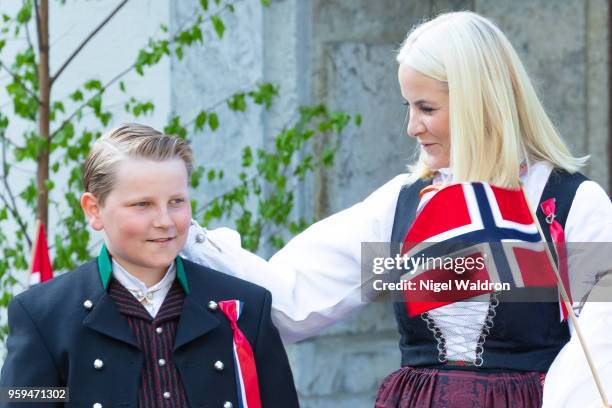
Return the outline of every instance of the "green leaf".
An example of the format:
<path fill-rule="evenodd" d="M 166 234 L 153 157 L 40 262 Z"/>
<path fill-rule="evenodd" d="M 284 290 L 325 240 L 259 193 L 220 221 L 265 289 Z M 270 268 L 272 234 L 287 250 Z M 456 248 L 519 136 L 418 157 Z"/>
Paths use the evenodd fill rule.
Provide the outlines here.
<path fill-rule="evenodd" d="M 100 122 L 104 125 L 102 126 L 107 126 L 110 121 L 111 117 L 112 119 L 112 115 L 110 112 L 106 112 L 99 115 Z"/>
<path fill-rule="evenodd" d="M 261 0 L 261 4 L 266 7 L 270 5 L 270 0 Z"/>
<path fill-rule="evenodd" d="M 200 3 L 202 10 L 207 11 L 208 9 L 208 0 L 200 0 Z"/>
<path fill-rule="evenodd" d="M 5 291 L 0 299 L 0 304 L 1 306 L 7 308 L 13 296 L 12 295 L 9 291 Z"/>
<path fill-rule="evenodd" d="M 77 90 L 70 94 L 70 98 L 75 102 L 82 101 L 83 99 L 83 93 L 79 90 Z"/>
<path fill-rule="evenodd" d="M 45 182 L 45 186 L 49 192 L 50 191 L 54 189 L 55 183 L 51 180 L 47 179 Z"/>
<path fill-rule="evenodd" d="M 88 81 L 87 81 L 84 86 L 85 89 L 90 91 L 93 90 L 101 90 L 102 88 L 102 83 L 98 80 L 92 79 Z"/>
<path fill-rule="evenodd" d="M 322 154 L 321 160 L 324 165 L 328 166 L 332 165 L 334 160 L 335 154 L 335 149 L 331 148 L 325 148 Z"/>
<path fill-rule="evenodd" d="M 243 93 L 237 93 L 227 101 L 228 106 L 231 110 L 236 111 L 244 112 L 246 111 L 246 107 L 245 94 Z"/>
<path fill-rule="evenodd" d="M 268 110 L 271 106 L 271 103 L 273 98 L 278 95 L 278 87 L 270 83 L 261 83 L 256 85 L 258 90 L 249 92 L 248 95 L 253 99 L 256 104 L 260 105 L 263 104 Z"/>
<path fill-rule="evenodd" d="M 194 41 L 198 40 L 201 44 L 203 41 L 203 39 L 201 29 L 196 25 L 194 25 L 191 31 L 192 39 Z"/>
<path fill-rule="evenodd" d="M 212 131 L 215 131 L 219 126 L 219 122 L 217 114 L 215 112 L 211 112 L 208 116 L 208 122 L 210 127 Z"/>
<path fill-rule="evenodd" d="M 187 132 L 186 128 L 181 125 L 179 116 L 175 115 L 171 119 L 168 125 L 164 127 L 164 133 L 170 135 L 176 135 L 185 140 Z"/>
<path fill-rule="evenodd" d="M 245 146 L 242 151 L 242 167 L 249 167 L 252 165 L 253 159 L 252 151 L 250 146 Z"/>
<path fill-rule="evenodd" d="M 190 184 L 192 188 L 196 188 L 200 185 L 201 178 L 205 170 L 203 166 L 198 166 L 197 168 L 193 170 L 191 176 L 190 180 Z M 196 208 L 196 206 L 192 206 L 192 208 Z"/>
<path fill-rule="evenodd" d="M 213 24 L 215 30 L 219 38 L 222 38 L 225 30 L 225 27 L 223 21 L 217 16 L 214 15 L 210 17 Z"/>
<path fill-rule="evenodd" d="M 21 24 L 23 24 L 27 23 L 30 19 L 32 15 L 32 5 L 31 1 L 27 1 L 25 2 L 24 2 L 23 6 L 19 11 L 16 17 L 17 22 Z"/>
<path fill-rule="evenodd" d="M 55 101 L 52 106 L 52 109 L 60 112 L 65 113 L 64 106 L 62 102 L 60 101 Z"/>
<path fill-rule="evenodd" d="M 37 188 L 35 186 L 33 181 L 30 181 L 30 182 L 26 188 L 19 194 L 20 197 L 25 200 L 28 205 L 33 205 L 36 199 L 38 192 Z"/>
<path fill-rule="evenodd" d="M 206 123 L 207 117 L 207 112 L 205 111 L 201 111 L 197 116 L 195 120 L 195 124 L 194 127 L 196 131 L 201 131 Z"/>
<path fill-rule="evenodd" d="M 356 126 L 361 126 L 362 120 L 362 115 L 358 113 L 355 116 L 355 122 Z"/>

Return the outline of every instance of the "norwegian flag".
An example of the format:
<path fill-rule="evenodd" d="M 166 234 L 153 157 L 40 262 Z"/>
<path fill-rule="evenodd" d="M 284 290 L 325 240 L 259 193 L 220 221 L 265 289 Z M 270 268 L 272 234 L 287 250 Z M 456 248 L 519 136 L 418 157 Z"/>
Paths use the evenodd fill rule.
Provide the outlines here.
<path fill-rule="evenodd" d="M 402 280 L 414 282 L 413 290 L 403 291 L 408 315 L 413 316 L 444 305 L 494 291 L 491 284 L 506 283 L 512 288 L 529 287 L 551 287 L 557 285 L 557 279 L 537 226 L 522 191 L 501 188 L 485 183 L 461 183 L 443 187 L 421 209 L 406 236 L 401 250 L 404 260 L 414 259 L 418 262 L 407 262 L 409 272 L 402 276 Z M 433 267 L 423 260 L 435 258 L 457 260 L 461 257 L 463 265 L 471 259 L 472 269 L 460 271 L 451 262 L 451 268 L 442 267 L 442 263 L 434 263 Z M 448 283 L 444 290 L 436 291 L 430 289 L 436 283 Z M 422 261 L 417 268 L 419 257 Z M 477 259 L 485 261 L 478 264 Z"/>
<path fill-rule="evenodd" d="M 40 221 L 36 221 L 36 236 L 33 244 L 30 268 L 30 274 L 29 285 L 32 286 L 49 280 L 53 278 L 53 274 L 52 265 L 50 260 L 48 247 L 45 232 L 44 226 Z"/>

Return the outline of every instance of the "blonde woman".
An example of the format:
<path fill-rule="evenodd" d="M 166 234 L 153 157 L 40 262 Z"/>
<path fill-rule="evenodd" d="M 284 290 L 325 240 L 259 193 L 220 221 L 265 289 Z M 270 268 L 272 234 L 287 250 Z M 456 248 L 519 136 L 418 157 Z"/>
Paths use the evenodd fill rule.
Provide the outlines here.
<path fill-rule="evenodd" d="M 397 55 L 400 90 L 409 108 L 408 135 L 420 144 L 420 155 L 408 174 L 395 177 L 358 204 L 317 223 L 298 236 L 267 262 L 241 249 L 237 233 L 227 229 L 208 231 L 193 224 L 185 254 L 194 260 L 264 286 L 273 292 L 273 317 L 285 341 L 296 341 L 316 334 L 363 306 L 362 291 L 371 286 L 370 279 L 361 279 L 361 242 L 402 242 L 418 208 L 433 192 L 420 197 L 421 190 L 433 183 L 484 181 L 513 189 L 522 184 L 532 208 L 536 209 L 548 240 L 552 240 L 546 219 L 555 219 L 562 227 L 567 241 L 612 242 L 612 206 L 604 189 L 577 172 L 587 159 L 574 157 L 568 150 L 541 105 L 522 64 L 505 35 L 490 21 L 472 12 L 447 13 L 412 29 Z M 504 303 L 491 294 L 487 298 L 447 305 L 414 318 L 408 317 L 401 302 L 393 306 L 400 334 L 401 368 L 388 376 L 380 387 L 375 407 L 540 407 L 543 379 L 555 357 L 570 338 L 570 328 L 560 317 L 558 303 Z M 572 284 L 592 285 L 595 277 L 578 270 L 570 253 L 569 271 Z"/>

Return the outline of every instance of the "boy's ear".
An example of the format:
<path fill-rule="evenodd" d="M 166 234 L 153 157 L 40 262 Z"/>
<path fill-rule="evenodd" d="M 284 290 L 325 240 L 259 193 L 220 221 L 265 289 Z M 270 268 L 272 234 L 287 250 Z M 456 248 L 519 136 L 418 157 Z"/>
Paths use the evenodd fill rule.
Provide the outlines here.
<path fill-rule="evenodd" d="M 97 199 L 93 194 L 89 192 L 85 192 L 81 197 L 80 202 L 82 208 L 84 212 L 89 224 L 94 230 L 99 231 L 103 229 L 103 224 L 100 212 L 100 207 L 99 203 Z"/>

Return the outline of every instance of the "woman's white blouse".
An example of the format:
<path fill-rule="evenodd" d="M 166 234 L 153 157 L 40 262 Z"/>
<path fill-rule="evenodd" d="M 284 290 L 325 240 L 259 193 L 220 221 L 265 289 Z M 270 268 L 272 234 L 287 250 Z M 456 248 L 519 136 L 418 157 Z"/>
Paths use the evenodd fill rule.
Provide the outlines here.
<path fill-rule="evenodd" d="M 552 364 L 546 376 L 543 397 L 543 408 L 571 408 L 575 407 L 598 408 L 603 406 L 585 356 L 577 335 L 573 335 L 570 341 L 561 351 Z M 612 302 L 591 301 L 586 303 L 578 319 L 581 331 L 606 394 L 609 403 L 612 399 Z M 597 284 L 590 297 L 603 298 L 609 296 L 612 286 L 612 275 L 607 275 Z"/>
<path fill-rule="evenodd" d="M 316 223 L 297 236 L 268 261 L 241 248 L 239 233 L 227 228 L 207 230 L 194 223 L 190 229 L 188 241 L 182 254 L 188 259 L 257 284 L 271 290 L 273 297 L 273 318 L 285 342 L 293 342 L 315 335 L 330 325 L 341 320 L 364 305 L 361 288 L 371 286 L 369 280 L 361 280 L 361 242 L 389 242 L 399 192 L 407 179 L 407 175 L 399 175 L 382 186 L 361 202 Z M 599 185 L 591 181 L 585 181 L 579 187 L 570 210 L 565 228 L 566 240 L 570 242 L 612 242 L 612 208 L 609 197 Z M 551 170 L 550 164 L 540 162 L 531 166 L 523 181 L 528 200 L 533 208 L 537 205 Z M 573 255 L 570 251 L 568 260 L 572 287 L 592 287 L 596 271 L 582 271 L 579 259 L 589 254 Z"/>

